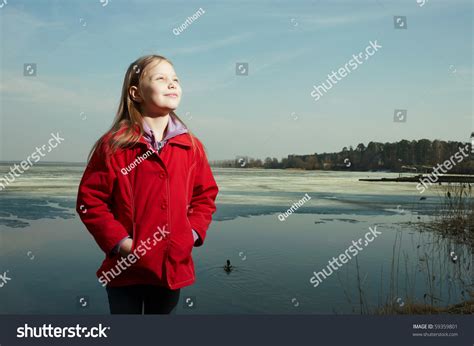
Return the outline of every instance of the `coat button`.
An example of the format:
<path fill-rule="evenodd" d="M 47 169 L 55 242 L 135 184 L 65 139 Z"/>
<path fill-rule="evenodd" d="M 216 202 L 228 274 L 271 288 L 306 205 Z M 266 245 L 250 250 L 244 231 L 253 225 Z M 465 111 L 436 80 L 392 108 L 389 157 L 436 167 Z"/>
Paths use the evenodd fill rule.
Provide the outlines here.
<path fill-rule="evenodd" d="M 162 209 L 166 209 L 167 208 L 167 204 L 166 203 L 162 203 L 161 207 Z"/>
<path fill-rule="evenodd" d="M 166 174 L 163 172 L 162 171 L 159 175 L 159 177 L 163 179 L 164 178 L 166 177 Z"/>

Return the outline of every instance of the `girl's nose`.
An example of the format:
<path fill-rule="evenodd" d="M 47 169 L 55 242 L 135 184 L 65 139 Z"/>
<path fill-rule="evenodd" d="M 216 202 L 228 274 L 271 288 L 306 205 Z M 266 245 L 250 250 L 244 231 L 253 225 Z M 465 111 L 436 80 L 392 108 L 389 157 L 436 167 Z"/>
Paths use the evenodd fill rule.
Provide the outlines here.
<path fill-rule="evenodd" d="M 175 82 L 171 80 L 169 83 L 169 86 L 173 86 L 171 87 L 176 88 L 176 83 Z"/>

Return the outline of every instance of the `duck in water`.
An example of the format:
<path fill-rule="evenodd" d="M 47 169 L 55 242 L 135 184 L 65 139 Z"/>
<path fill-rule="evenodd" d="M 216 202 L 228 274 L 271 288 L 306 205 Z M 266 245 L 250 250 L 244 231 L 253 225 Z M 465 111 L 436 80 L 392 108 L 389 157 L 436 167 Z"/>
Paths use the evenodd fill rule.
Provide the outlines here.
<path fill-rule="evenodd" d="M 228 273 L 229 273 L 233 270 L 233 266 L 230 264 L 230 260 L 227 260 L 227 264 L 224 266 L 224 270 Z"/>

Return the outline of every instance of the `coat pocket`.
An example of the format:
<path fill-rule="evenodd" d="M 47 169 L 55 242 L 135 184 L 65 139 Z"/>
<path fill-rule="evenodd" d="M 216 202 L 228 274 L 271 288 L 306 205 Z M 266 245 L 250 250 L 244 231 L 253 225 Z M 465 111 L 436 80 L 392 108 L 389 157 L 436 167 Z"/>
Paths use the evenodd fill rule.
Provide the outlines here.
<path fill-rule="evenodd" d="M 168 233 L 167 229 L 164 227 L 152 226 L 148 224 L 136 223 L 132 248 L 131 252 L 137 259 L 135 266 L 145 268 L 154 271 L 158 270 L 157 266 L 163 257 L 165 251 Z"/>
<path fill-rule="evenodd" d="M 194 244 L 194 239 L 193 230 L 192 226 L 188 217 L 186 215 L 186 222 L 188 226 L 188 232 L 187 232 L 190 237 L 191 249 L 193 248 Z"/>
<path fill-rule="evenodd" d="M 172 246 L 174 251 L 173 252 L 175 259 L 179 262 L 184 262 L 188 261 L 191 255 L 194 244 L 194 239 L 192 231 L 192 227 L 186 215 L 184 222 L 182 222 L 179 231 L 175 234 L 173 231 Z"/>
<path fill-rule="evenodd" d="M 135 223 L 135 229 L 133 233 L 133 240 L 132 251 L 137 249 L 141 246 L 148 251 L 152 250 L 153 248 L 162 247 L 166 244 L 167 239 L 169 235 L 169 231 L 167 225 L 161 226 L 139 223 Z"/>

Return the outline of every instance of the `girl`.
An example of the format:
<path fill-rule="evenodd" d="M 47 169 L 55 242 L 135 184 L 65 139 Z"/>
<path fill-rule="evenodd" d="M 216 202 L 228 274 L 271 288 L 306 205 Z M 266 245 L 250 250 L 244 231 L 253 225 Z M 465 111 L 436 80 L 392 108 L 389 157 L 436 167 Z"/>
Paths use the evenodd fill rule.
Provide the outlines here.
<path fill-rule="evenodd" d="M 105 254 L 105 258 L 97 273 L 99 280 L 106 288 L 111 313 L 171 313 L 178 303 L 180 288 L 195 283 L 194 263 L 191 254 L 193 246 L 201 246 L 206 238 L 206 233 L 216 209 L 215 202 L 218 190 L 202 144 L 189 130 L 174 112 L 180 102 L 182 90 L 172 64 L 168 59 L 158 55 L 150 55 L 139 58 L 129 66 L 124 79 L 121 100 L 115 120 L 110 130 L 97 141 L 89 154 L 88 163 L 79 186 L 76 209 L 86 227 Z"/>

